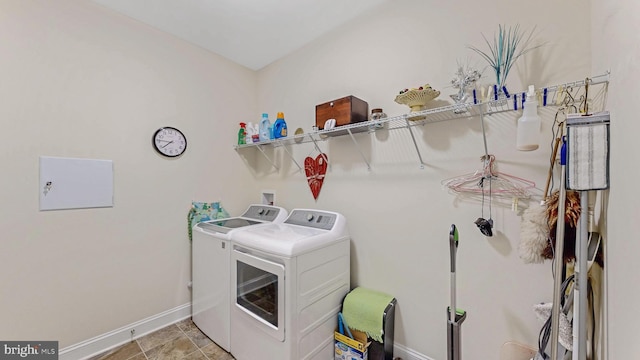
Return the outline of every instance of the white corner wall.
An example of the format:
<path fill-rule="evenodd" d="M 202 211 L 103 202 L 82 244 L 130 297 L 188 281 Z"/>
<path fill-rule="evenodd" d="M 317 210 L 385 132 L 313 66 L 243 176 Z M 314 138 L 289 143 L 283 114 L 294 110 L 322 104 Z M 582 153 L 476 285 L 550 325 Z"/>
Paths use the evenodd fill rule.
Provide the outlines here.
<path fill-rule="evenodd" d="M 250 165 L 261 187 L 277 190 L 279 204 L 288 208 L 303 207 L 336 210 L 347 216 L 352 237 L 352 283 L 390 293 L 398 299 L 395 328 L 396 343 L 431 359 L 446 359 L 446 309 L 449 302 L 449 265 L 448 230 L 453 222 L 460 229 L 460 247 L 458 251 L 458 306 L 468 311 L 468 318 L 462 327 L 464 358 L 498 359 L 502 344 L 510 340 L 535 346 L 542 323 L 535 318 L 533 304 L 550 301 L 553 288 L 550 261 L 540 265 L 524 265 L 518 256 L 521 207 L 518 212 L 511 212 L 511 199 L 494 200 L 492 212 L 496 235 L 490 239 L 482 236 L 473 222 L 483 214 L 480 201 L 458 201 L 441 186 L 441 180 L 480 169 L 484 150 L 479 121 L 476 117 L 416 127 L 416 138 L 426 166 L 421 170 L 409 133 L 402 130 L 356 135 L 361 149 L 371 163 L 370 171 L 347 135 L 320 144 L 331 164 L 318 200 L 313 199 L 305 178 L 283 150 L 272 153 L 281 169 L 276 171 L 260 155 Z M 524 90 L 529 83 L 538 87 L 583 79 L 591 74 L 590 7 L 588 2 L 575 0 L 559 2 L 550 0 L 514 4 L 505 0 L 443 2 L 416 0 L 399 0 L 390 2 L 336 30 L 259 72 L 259 111 L 274 115 L 283 110 L 291 133 L 299 126 L 308 132 L 314 123 L 315 105 L 348 95 L 354 95 L 369 102 L 369 108 L 382 107 L 389 116 L 407 113 L 408 108 L 393 102 L 398 90 L 428 83 L 442 92 L 435 104 L 443 105 L 455 91 L 449 85 L 458 61 L 468 60 L 478 68 L 485 65 L 466 45 L 484 46 L 481 32 L 490 38 L 500 23 L 538 29 L 536 40 L 547 44 L 523 58 L 512 71 L 507 84 L 512 91 Z M 489 152 L 496 155 L 500 171 L 533 180 L 543 189 L 549 162 L 553 111 L 543 110 L 544 141 L 536 152 L 515 151 L 515 127 L 518 111 L 487 117 Z M 311 143 L 288 147 L 300 165 L 307 155 L 317 156 Z M 493 80 L 487 70 L 484 81 L 489 84 Z M 484 205 L 484 217 L 488 217 L 488 204 Z"/>
<path fill-rule="evenodd" d="M 637 142 L 637 135 L 640 131 L 637 103 L 640 78 L 640 69 L 638 65 L 640 58 L 640 3 L 632 0 L 592 1 L 592 31 L 593 69 L 603 68 L 612 70 L 609 97 L 609 107 L 611 111 L 611 185 L 609 206 L 606 261 L 608 301 L 608 359 L 640 359 L 640 344 L 638 340 L 640 313 L 631 307 L 640 302 L 640 291 L 635 285 L 636 274 L 640 273 L 640 263 L 635 258 L 640 251 L 640 244 L 637 240 L 637 225 L 640 218 L 640 208 L 637 191 L 637 181 L 640 171 L 632 157 L 639 152 L 634 146 Z"/>
<path fill-rule="evenodd" d="M 0 5 L 0 42 L 3 50 L 0 59 L 0 123 L 3 127 L 1 159 L 2 169 L 0 219 L 0 274 L 0 340 L 58 340 L 63 348 L 189 303 L 190 245 L 187 235 L 186 217 L 191 201 L 222 201 L 230 212 L 238 213 L 259 196 L 248 191 L 251 175 L 233 149 L 239 120 L 257 113 L 255 89 L 257 75 L 248 69 L 85 0 L 1 0 Z M 40 155 L 114 160 L 114 208 L 38 212 L 38 159 Z M 181 158 L 171 160 L 157 155 L 151 145 L 151 137 L 157 128 L 170 125 L 181 129 L 188 138 L 188 149 Z"/>

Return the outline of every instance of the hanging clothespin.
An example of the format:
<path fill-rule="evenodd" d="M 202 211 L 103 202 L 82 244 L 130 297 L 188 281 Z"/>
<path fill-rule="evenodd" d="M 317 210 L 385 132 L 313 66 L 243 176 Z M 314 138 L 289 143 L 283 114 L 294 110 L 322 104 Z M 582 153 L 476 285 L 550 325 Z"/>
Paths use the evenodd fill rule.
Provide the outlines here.
<path fill-rule="evenodd" d="M 538 103 L 539 104 L 543 104 L 542 93 L 540 90 L 541 89 L 536 89 L 536 99 Z"/>
<path fill-rule="evenodd" d="M 564 99 L 563 100 L 562 96 L 564 89 L 564 87 L 563 86 L 559 86 L 558 90 L 557 88 L 556 106 L 558 106 L 562 104 Z"/>
<path fill-rule="evenodd" d="M 511 97 L 508 91 L 507 90 L 506 86 L 502 86 L 502 89 L 507 98 L 510 98 Z"/>

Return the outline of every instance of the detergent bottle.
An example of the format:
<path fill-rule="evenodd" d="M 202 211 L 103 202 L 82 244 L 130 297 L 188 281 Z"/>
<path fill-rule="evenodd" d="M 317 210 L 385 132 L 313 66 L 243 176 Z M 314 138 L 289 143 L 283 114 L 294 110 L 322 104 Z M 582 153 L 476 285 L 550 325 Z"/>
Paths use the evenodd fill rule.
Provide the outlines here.
<path fill-rule="evenodd" d="M 246 123 L 242 122 L 240 124 L 240 128 L 238 132 L 238 145 L 241 145 L 246 144 Z"/>
<path fill-rule="evenodd" d="M 262 141 L 267 141 L 271 139 L 270 131 L 271 125 L 269 118 L 268 120 L 268 116 L 267 112 L 262 114 L 262 119 L 260 123 L 259 134 L 259 139 L 262 143 Z"/>
<path fill-rule="evenodd" d="M 275 121 L 273 130 L 275 139 L 282 138 L 287 136 L 287 125 L 284 119 L 284 115 L 283 112 L 278 112 L 276 121 Z"/>

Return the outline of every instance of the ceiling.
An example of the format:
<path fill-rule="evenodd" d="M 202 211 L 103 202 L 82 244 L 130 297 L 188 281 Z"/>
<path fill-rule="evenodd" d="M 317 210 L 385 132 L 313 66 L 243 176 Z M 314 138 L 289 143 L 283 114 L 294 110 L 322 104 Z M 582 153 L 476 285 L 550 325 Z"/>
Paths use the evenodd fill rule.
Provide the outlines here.
<path fill-rule="evenodd" d="M 361 14 L 381 4 L 393 0 L 149 0 L 90 0 L 97 3 L 223 56 L 237 63 L 254 70 L 258 70 Z"/>

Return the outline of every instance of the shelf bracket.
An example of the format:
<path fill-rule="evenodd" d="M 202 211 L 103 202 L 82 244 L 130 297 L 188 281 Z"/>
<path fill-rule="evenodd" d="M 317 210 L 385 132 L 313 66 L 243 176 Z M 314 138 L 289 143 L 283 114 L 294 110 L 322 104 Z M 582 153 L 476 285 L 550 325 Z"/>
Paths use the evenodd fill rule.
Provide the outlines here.
<path fill-rule="evenodd" d="M 424 165 L 425 165 L 420 152 L 416 141 L 415 136 L 411 128 L 410 120 L 409 120 L 407 115 L 405 114 L 403 117 L 406 123 L 406 126 L 409 131 L 416 151 L 420 162 L 420 168 L 424 170 Z"/>
<path fill-rule="evenodd" d="M 302 167 L 299 164 L 295 159 L 291 153 L 286 147 L 285 145 L 282 145 L 282 147 L 289 156 L 291 159 L 293 161 L 300 171 L 302 171 Z"/>
<path fill-rule="evenodd" d="M 355 138 L 351 130 L 351 129 L 348 128 L 346 129 L 349 134 L 351 138 L 351 139 L 359 152 L 364 161 L 367 165 L 368 170 L 371 170 L 371 166 L 365 155 L 362 151 Z"/>
<path fill-rule="evenodd" d="M 327 164 L 327 166 L 330 166 L 330 162 L 328 160 L 326 155 L 322 152 L 317 143 L 316 139 L 312 136 L 311 135 L 311 139 L 314 144 L 316 150 L 320 153 Z"/>
<path fill-rule="evenodd" d="M 275 164 L 275 162 L 271 160 L 264 150 L 262 145 L 257 145 L 257 147 L 263 155 L 272 165 L 275 169 L 279 171 L 279 167 Z"/>

